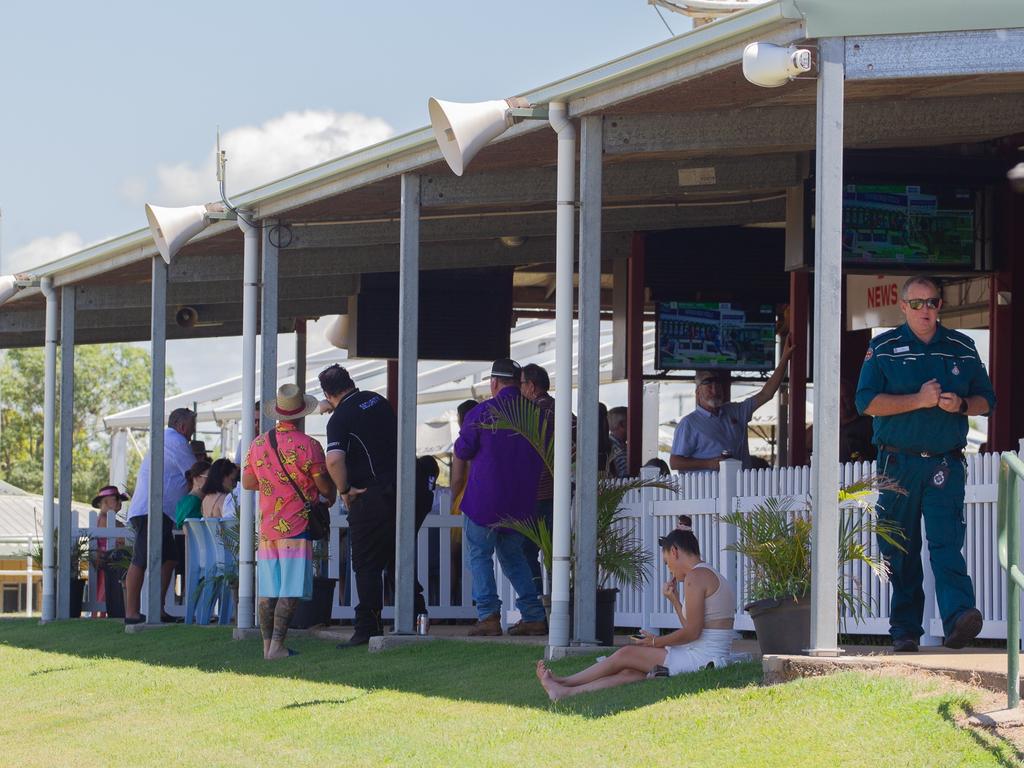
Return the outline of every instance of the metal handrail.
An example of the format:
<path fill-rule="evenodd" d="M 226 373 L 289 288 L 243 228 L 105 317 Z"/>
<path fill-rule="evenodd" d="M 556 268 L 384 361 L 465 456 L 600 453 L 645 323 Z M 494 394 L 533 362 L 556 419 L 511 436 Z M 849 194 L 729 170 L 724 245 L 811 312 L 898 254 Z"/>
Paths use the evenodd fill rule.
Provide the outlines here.
<path fill-rule="evenodd" d="M 1020 658 L 1020 590 L 1024 588 L 1024 572 L 1019 568 L 1020 540 L 1019 522 L 1020 512 L 1020 489 L 1017 482 L 1024 480 L 1024 462 L 1013 452 L 1008 451 L 1001 453 L 997 508 L 998 556 L 1001 567 L 1007 572 L 1008 580 L 1006 617 L 1007 621 L 1007 675 L 1008 709 L 1015 709 L 1020 703 L 1019 664 Z"/>

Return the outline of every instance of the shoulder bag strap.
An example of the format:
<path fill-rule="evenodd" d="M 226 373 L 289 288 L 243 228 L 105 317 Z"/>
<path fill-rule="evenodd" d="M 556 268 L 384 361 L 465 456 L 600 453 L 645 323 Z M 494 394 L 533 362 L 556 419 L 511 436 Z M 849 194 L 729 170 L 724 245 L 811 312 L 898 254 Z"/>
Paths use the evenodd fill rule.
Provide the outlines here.
<path fill-rule="evenodd" d="M 306 505 L 312 503 L 305 496 L 295 481 L 291 477 L 285 465 L 278 448 L 276 437 L 276 427 L 271 429 L 268 435 L 271 444 L 278 459 L 280 465 L 286 477 L 301 501 Z"/>

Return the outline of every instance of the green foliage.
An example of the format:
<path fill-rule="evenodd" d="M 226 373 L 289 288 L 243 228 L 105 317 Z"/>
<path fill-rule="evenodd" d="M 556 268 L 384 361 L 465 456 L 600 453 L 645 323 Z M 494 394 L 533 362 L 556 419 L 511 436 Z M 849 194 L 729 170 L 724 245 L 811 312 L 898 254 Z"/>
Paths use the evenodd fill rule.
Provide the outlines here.
<path fill-rule="evenodd" d="M 623 483 L 615 480 L 602 479 L 598 481 L 597 504 L 597 548 L 596 557 L 600 587 L 604 588 L 611 578 L 625 586 L 637 589 L 648 581 L 652 557 L 623 515 L 623 501 L 627 493 L 646 487 L 672 487 L 660 480 L 635 480 Z M 509 430 L 517 433 L 527 440 L 540 456 L 549 472 L 554 473 L 553 419 L 546 418 L 539 406 L 523 398 L 513 398 L 506 400 L 499 400 L 492 407 L 490 420 L 479 425 L 482 429 Z M 535 544 L 541 552 L 547 571 L 551 571 L 553 553 L 552 536 L 543 519 L 524 520 L 500 520 L 499 525 L 519 532 Z"/>
<path fill-rule="evenodd" d="M 109 436 L 102 422 L 102 416 L 146 403 L 149 399 L 150 355 L 146 349 L 126 344 L 84 345 L 75 347 L 75 388 L 72 413 L 73 463 L 72 498 L 87 503 L 99 487 L 107 484 L 109 475 Z M 44 358 L 42 348 L 7 350 L 0 362 L 0 478 L 32 493 L 42 492 L 44 377 Z M 129 452 L 129 478 L 134 479 L 141 459 L 135 452 Z M 175 392 L 172 373 L 168 369 L 168 394 Z"/>
<path fill-rule="evenodd" d="M 796 510 L 788 499 L 769 498 L 746 513 L 735 511 L 722 517 L 723 521 L 737 528 L 737 541 L 726 548 L 745 556 L 748 566 L 748 596 L 752 602 L 764 599 L 790 597 L 798 599 L 809 595 L 812 575 L 811 554 L 813 509 Z M 898 526 L 878 518 L 873 507 L 865 502 L 866 497 L 877 490 L 898 490 L 885 476 L 870 476 L 840 490 L 839 499 L 845 510 L 841 510 L 837 568 L 841 571 L 847 563 L 863 563 L 883 581 L 888 575 L 887 565 L 882 558 L 871 554 L 867 542 L 879 538 L 899 549 L 903 532 Z M 859 596 L 860 590 L 850 590 L 840 575 L 837 597 L 840 603 L 858 620 L 870 605 Z M 853 503 L 860 508 L 862 514 L 854 514 Z"/>

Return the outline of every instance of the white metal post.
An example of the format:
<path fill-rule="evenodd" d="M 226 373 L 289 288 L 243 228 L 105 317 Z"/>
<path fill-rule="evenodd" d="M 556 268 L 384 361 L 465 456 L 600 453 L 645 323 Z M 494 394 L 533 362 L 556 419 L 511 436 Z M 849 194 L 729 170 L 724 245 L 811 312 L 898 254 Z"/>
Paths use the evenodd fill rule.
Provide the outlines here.
<path fill-rule="evenodd" d="M 43 479 L 43 531 L 42 554 L 43 573 L 42 596 L 42 622 L 53 621 L 56 617 L 55 542 L 54 477 L 56 382 L 56 357 L 58 326 L 58 306 L 56 292 L 50 277 L 43 277 L 41 281 L 41 291 L 46 299 L 44 391 Z"/>
<path fill-rule="evenodd" d="M 147 611 L 147 624 L 159 624 L 165 596 L 162 591 L 162 545 L 164 450 L 166 354 L 166 302 L 168 266 L 158 253 L 152 260 L 151 351 L 150 447 L 149 506 L 148 512 Z"/>
<path fill-rule="evenodd" d="M 242 211 L 237 222 L 244 235 L 243 266 L 243 327 L 242 390 L 240 414 L 241 426 L 241 453 L 243 461 L 254 435 L 254 406 L 256 386 L 255 377 L 259 259 L 260 229 L 246 221 L 250 213 Z M 255 492 L 242 490 L 239 520 L 239 585 L 237 615 L 237 629 L 242 630 L 253 628 L 255 611 L 254 594 L 255 563 L 254 559 L 255 525 Z"/>
<path fill-rule="evenodd" d="M 837 656 L 838 608 L 837 601 L 838 579 L 837 567 L 839 526 L 839 366 L 842 318 L 840 313 L 842 270 L 841 260 L 843 164 L 844 76 L 845 40 L 840 37 L 819 40 L 819 72 L 817 88 L 816 197 L 814 304 L 814 406 L 815 426 L 813 434 L 812 495 L 814 506 L 812 545 L 812 610 L 809 655 Z"/>
<path fill-rule="evenodd" d="M 556 394 L 554 450 L 553 562 L 549 649 L 569 646 L 569 633 L 571 540 L 571 400 L 573 369 L 573 319 L 575 192 L 575 158 L 576 150 L 575 129 L 568 117 L 567 104 L 553 101 L 549 106 L 549 122 L 558 135 L 556 199 L 556 347 L 555 380 Z"/>
<path fill-rule="evenodd" d="M 415 522 L 415 481 L 417 400 L 419 282 L 420 176 L 413 174 L 404 174 L 401 179 L 400 232 L 398 388 L 397 409 L 398 433 L 397 438 L 398 474 L 397 479 L 395 605 L 395 634 L 411 634 L 414 630 L 415 555 L 416 551 Z"/>
<path fill-rule="evenodd" d="M 262 223 L 262 272 L 260 280 L 261 291 L 260 314 L 260 343 L 261 347 L 260 364 L 261 377 L 260 388 L 260 403 L 272 401 L 276 396 L 277 383 L 278 331 L 278 315 L 279 231 L 276 220 L 267 220 Z M 276 423 L 272 420 L 262 416 L 261 423 L 261 433 L 271 429 Z"/>
<path fill-rule="evenodd" d="M 61 372 L 58 460 L 59 479 L 58 490 L 57 541 L 58 545 L 57 566 L 57 618 L 69 619 L 72 579 L 78 577 L 78 573 L 72 573 L 72 550 L 74 535 L 72 520 L 72 469 L 74 377 L 75 286 L 65 285 L 61 291 L 61 336 L 60 340 L 61 356 L 60 366 Z"/>
<path fill-rule="evenodd" d="M 128 440 L 127 429 L 120 428 L 113 431 L 111 436 L 110 453 L 110 464 L 108 482 L 123 491 L 127 488 L 127 444 Z"/>
<path fill-rule="evenodd" d="M 589 115 L 581 120 L 580 213 L 579 263 L 578 412 L 576 467 L 577 472 L 576 495 L 577 522 L 576 549 L 574 562 L 575 608 L 574 639 L 579 643 L 595 642 L 597 573 L 596 558 L 598 468 L 597 463 L 600 348 L 600 310 L 603 117 Z M 563 388 L 558 399 L 571 400 L 571 389 Z"/>

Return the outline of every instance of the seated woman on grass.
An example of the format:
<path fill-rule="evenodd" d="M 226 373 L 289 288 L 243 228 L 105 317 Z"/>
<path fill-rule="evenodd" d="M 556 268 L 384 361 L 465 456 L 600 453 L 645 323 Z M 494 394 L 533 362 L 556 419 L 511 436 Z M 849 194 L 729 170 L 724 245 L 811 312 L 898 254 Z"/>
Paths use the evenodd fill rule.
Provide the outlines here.
<path fill-rule="evenodd" d="M 659 666 L 667 668 L 669 675 L 695 671 L 716 663 L 729 654 L 734 637 L 735 593 L 733 588 L 717 570 L 701 560 L 699 542 L 687 526 L 684 531 L 677 528 L 659 540 L 664 561 L 673 578 L 664 585 L 662 593 L 671 602 L 682 627 L 662 637 L 643 631 L 633 638 L 632 645 L 621 648 L 607 658 L 574 675 L 559 677 L 553 674 L 541 660 L 537 665 L 537 676 L 552 701 L 586 692 L 608 688 L 645 679 Z M 677 584 L 684 581 L 685 608 L 678 595 Z"/>

